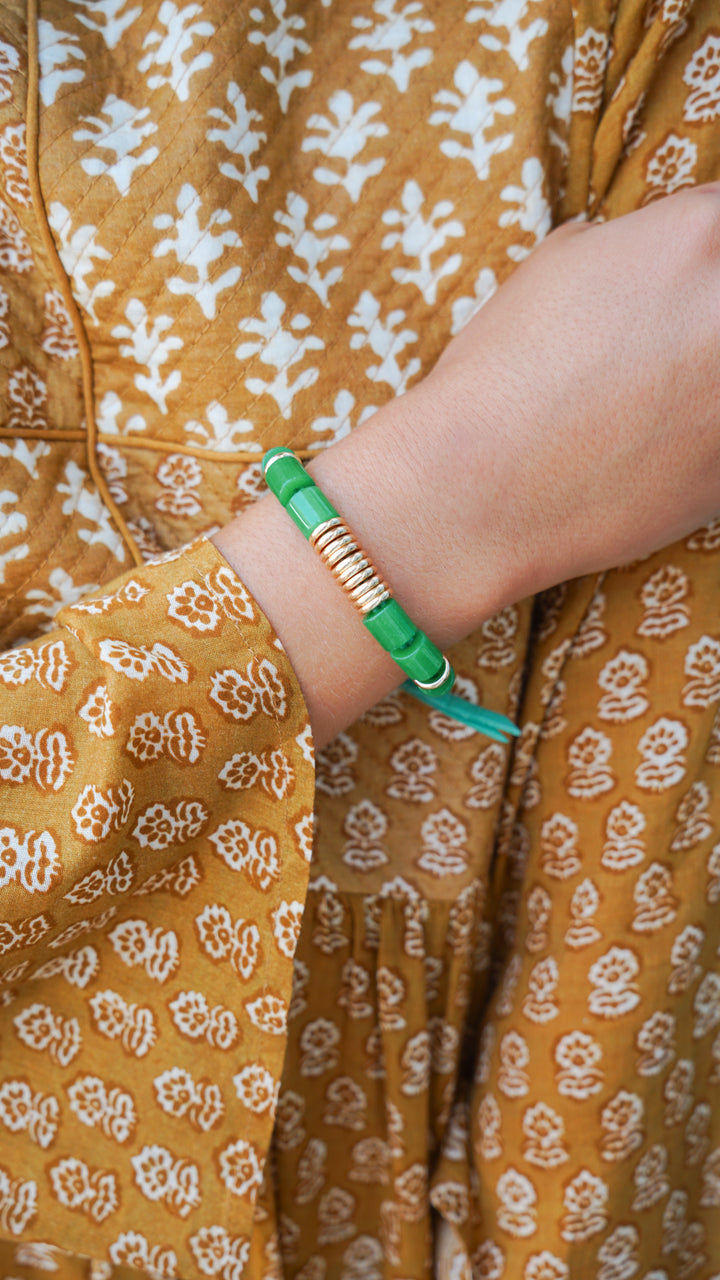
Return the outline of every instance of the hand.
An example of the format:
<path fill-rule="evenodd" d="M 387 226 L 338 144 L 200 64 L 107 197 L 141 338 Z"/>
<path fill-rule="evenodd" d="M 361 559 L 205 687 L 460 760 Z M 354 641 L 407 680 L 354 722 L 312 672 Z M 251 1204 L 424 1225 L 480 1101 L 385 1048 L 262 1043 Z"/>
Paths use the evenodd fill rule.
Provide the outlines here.
<path fill-rule="evenodd" d="M 511 546 L 526 569 L 525 595 L 563 580 L 640 558 L 684 536 L 720 512 L 720 183 L 678 193 L 615 221 L 602 224 L 568 224 L 552 233 L 451 343 L 419 390 L 444 427 L 466 423 L 475 453 L 488 464 L 488 482 L 482 485 L 476 524 L 478 548 L 488 524 L 501 549 Z"/>

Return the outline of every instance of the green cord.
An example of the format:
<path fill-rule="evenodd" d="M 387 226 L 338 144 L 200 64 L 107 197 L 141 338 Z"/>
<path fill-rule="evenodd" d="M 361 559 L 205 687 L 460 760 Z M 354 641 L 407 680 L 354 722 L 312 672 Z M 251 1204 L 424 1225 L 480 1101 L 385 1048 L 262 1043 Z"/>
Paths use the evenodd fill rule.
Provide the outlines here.
<path fill-rule="evenodd" d="M 482 708 L 452 694 L 433 695 L 421 690 L 413 681 L 406 681 L 401 685 L 402 689 L 422 702 L 477 731 L 506 745 L 512 737 L 520 737 L 521 730 L 505 715 Z"/>

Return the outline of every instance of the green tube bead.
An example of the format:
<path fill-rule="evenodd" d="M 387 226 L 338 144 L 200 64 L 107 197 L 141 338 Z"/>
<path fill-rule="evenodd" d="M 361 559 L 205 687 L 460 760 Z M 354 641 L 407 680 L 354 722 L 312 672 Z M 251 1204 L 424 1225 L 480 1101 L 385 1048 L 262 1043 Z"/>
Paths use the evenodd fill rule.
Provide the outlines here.
<path fill-rule="evenodd" d="M 286 509 L 293 496 L 303 489 L 314 486 L 314 482 L 298 458 L 285 448 L 275 447 L 266 452 L 262 461 L 263 474 L 269 489 Z"/>
<path fill-rule="evenodd" d="M 363 617 L 364 624 L 376 640 L 390 653 L 407 645 L 414 639 L 418 629 L 395 599 L 389 598 Z"/>
<path fill-rule="evenodd" d="M 309 538 L 318 525 L 330 519 L 336 518 L 340 515 L 326 496 L 313 484 L 294 493 L 287 504 L 286 510 L 305 537 Z"/>
<path fill-rule="evenodd" d="M 414 639 L 407 645 L 401 649 L 392 651 L 392 657 L 411 679 L 426 682 L 430 681 L 439 676 L 443 668 L 445 660 L 443 654 L 424 633 L 418 631 Z"/>

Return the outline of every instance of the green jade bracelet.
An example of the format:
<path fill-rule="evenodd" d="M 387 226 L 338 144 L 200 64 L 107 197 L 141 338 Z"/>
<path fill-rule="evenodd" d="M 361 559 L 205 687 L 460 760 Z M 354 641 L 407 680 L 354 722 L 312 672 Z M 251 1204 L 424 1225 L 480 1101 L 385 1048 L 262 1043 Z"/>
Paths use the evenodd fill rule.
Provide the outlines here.
<path fill-rule="evenodd" d="M 448 659 L 408 616 L 394 598 L 336 509 L 315 483 L 297 456 L 289 448 L 275 447 L 265 453 L 262 463 L 264 477 L 269 488 L 332 572 L 361 615 L 365 626 L 408 677 L 402 686 L 404 690 L 435 709 L 496 740 L 504 743 L 521 732 L 507 716 L 489 711 L 450 694 L 456 676 Z"/>

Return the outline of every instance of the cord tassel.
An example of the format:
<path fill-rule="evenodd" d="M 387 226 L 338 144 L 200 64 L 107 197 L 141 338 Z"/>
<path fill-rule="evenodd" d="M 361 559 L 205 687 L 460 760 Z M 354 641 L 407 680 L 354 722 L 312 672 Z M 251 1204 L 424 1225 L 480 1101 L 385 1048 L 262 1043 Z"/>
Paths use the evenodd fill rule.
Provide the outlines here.
<path fill-rule="evenodd" d="M 401 687 L 405 691 L 427 705 L 470 727 L 476 731 L 504 744 L 508 743 L 512 737 L 519 737 L 521 732 L 514 722 L 504 715 L 475 705 L 450 693 L 434 695 L 422 690 L 412 681 L 405 681 Z"/>

